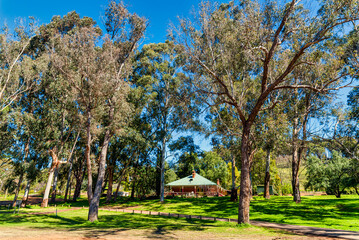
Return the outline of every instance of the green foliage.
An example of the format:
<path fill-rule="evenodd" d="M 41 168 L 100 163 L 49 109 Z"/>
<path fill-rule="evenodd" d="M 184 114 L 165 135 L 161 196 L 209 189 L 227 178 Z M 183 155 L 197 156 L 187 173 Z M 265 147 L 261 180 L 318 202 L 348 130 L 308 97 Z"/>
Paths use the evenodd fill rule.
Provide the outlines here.
<path fill-rule="evenodd" d="M 198 163 L 196 165 L 200 174 L 201 175 L 206 178 L 212 181 L 213 182 L 217 183 L 217 179 L 219 179 L 220 183 L 221 186 L 225 188 L 230 188 L 231 185 L 226 185 L 229 181 L 231 175 L 229 174 L 226 162 L 215 152 L 211 151 L 207 152 L 204 152 L 203 157 L 199 159 Z"/>
<path fill-rule="evenodd" d="M 344 157 L 339 153 L 333 150 L 330 157 L 326 157 L 324 150 L 315 155 L 313 154 L 308 157 L 307 172 L 307 180 L 306 187 L 311 189 L 318 190 L 325 189 L 328 194 L 334 194 L 338 199 L 341 195 L 349 185 L 350 171 L 349 172 L 351 162 L 350 159 Z"/>
<path fill-rule="evenodd" d="M 267 153 L 262 149 L 258 149 L 254 155 L 253 160 L 251 175 L 252 183 L 253 187 L 257 186 L 258 185 L 264 185 L 265 172 L 266 164 Z M 275 191 L 280 192 L 281 186 L 281 180 L 278 174 L 278 170 L 276 165 L 276 161 L 273 155 L 271 153 L 270 172 L 270 185 L 274 185 L 274 187 Z"/>
<path fill-rule="evenodd" d="M 173 169 L 167 169 L 165 172 L 165 183 L 169 183 L 174 181 L 178 179 L 179 179 L 176 173 Z"/>

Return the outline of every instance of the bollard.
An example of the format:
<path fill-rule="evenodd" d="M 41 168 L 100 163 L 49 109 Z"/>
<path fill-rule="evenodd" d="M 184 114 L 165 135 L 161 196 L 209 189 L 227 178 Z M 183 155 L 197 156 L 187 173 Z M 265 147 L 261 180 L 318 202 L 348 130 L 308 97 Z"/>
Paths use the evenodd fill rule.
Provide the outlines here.
<path fill-rule="evenodd" d="M 56 209 L 56 218 L 57 216 L 57 207 Z"/>
<path fill-rule="evenodd" d="M 228 222 L 230 222 L 230 219 L 228 217 Z"/>
<path fill-rule="evenodd" d="M 134 210 L 132 210 L 133 215 L 134 214 Z"/>
<path fill-rule="evenodd" d="M 200 220 L 202 220 L 202 216 L 198 216 L 200 217 Z"/>
<path fill-rule="evenodd" d="M 214 217 L 214 221 L 216 221 L 216 217 Z"/>
<path fill-rule="evenodd" d="M 149 211 L 149 215 L 151 215 L 151 211 Z"/>

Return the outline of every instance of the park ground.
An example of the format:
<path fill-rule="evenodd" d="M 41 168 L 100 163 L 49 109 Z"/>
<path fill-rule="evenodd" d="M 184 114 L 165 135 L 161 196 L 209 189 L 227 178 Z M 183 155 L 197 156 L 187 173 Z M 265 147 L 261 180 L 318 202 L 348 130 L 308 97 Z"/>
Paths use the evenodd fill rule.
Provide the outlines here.
<path fill-rule="evenodd" d="M 163 239 L 329 239 L 331 238 L 297 235 L 280 230 L 257 227 L 249 225 L 239 226 L 234 223 L 208 221 L 196 219 L 170 218 L 163 216 L 154 216 L 99 210 L 99 222 L 91 223 L 87 222 L 86 198 L 74 203 L 64 204 L 60 202 L 45 209 L 32 205 L 20 210 L 19 214 L 11 214 L 4 206 L 0 211 L 0 239 L 25 239 L 36 240 L 51 237 L 51 240 L 64 239 L 148 239 L 152 238 Z M 251 203 L 251 219 L 271 222 L 346 230 L 359 231 L 359 196 L 344 195 L 341 200 L 331 196 L 304 196 L 301 204 L 296 204 L 292 202 L 290 197 L 277 196 L 267 200 L 256 196 Z M 237 210 L 237 203 L 232 203 L 226 198 L 209 198 L 187 199 L 177 198 L 167 199 L 163 205 L 155 199 L 149 200 L 131 200 L 127 198 L 121 198 L 118 202 L 105 205 L 102 199 L 102 207 L 117 209 L 125 208 L 165 212 L 229 218 L 236 218 Z M 58 212 L 56 217 L 56 208 Z"/>

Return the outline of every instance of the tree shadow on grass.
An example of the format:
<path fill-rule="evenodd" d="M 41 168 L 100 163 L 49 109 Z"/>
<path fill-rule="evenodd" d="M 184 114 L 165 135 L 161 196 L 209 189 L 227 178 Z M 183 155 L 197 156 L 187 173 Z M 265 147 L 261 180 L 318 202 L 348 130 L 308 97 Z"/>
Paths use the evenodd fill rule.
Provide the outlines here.
<path fill-rule="evenodd" d="M 31 228 L 45 230 L 47 229 L 63 231 L 80 232 L 86 237 L 97 238 L 111 235 L 115 235 L 120 232 L 135 229 L 148 231 L 150 237 L 156 238 L 158 236 L 171 238 L 169 235 L 171 231 L 178 230 L 201 231 L 210 226 L 214 226 L 214 222 L 194 219 L 177 219 L 161 216 L 154 216 L 126 213 L 117 213 L 101 211 L 99 215 L 99 221 L 93 223 L 86 221 L 87 212 L 83 210 L 67 213 L 61 213 L 56 216 L 54 214 L 44 215 L 25 215 L 21 214 L 17 215 L 1 214 L 0 217 L 4 226 L 7 224 L 11 226 L 27 226 Z"/>

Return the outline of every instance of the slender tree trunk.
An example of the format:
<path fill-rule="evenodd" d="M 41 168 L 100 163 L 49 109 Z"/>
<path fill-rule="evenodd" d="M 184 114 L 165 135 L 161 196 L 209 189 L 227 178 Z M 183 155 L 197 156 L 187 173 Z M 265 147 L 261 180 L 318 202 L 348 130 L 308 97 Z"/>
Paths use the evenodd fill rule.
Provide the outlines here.
<path fill-rule="evenodd" d="M 111 202 L 112 198 L 113 184 L 113 179 L 114 167 L 112 164 L 108 169 L 108 185 L 107 192 L 106 203 L 107 203 Z"/>
<path fill-rule="evenodd" d="M 245 223 L 245 224 L 249 223 L 249 210 L 251 195 L 250 169 L 251 165 L 250 148 L 250 130 L 251 124 L 245 123 L 243 125 L 243 129 L 241 147 L 241 171 L 240 194 L 239 200 L 238 223 L 240 224 Z"/>
<path fill-rule="evenodd" d="M 266 164 L 266 169 L 264 183 L 264 198 L 269 199 L 270 199 L 270 190 L 269 192 L 270 186 L 270 148 L 267 149 Z"/>
<path fill-rule="evenodd" d="M 55 169 L 51 168 L 49 174 L 48 179 L 45 190 L 42 203 L 41 202 L 41 207 L 47 207 L 48 205 L 48 197 L 50 192 L 52 180 L 54 175 L 54 170 Z"/>
<path fill-rule="evenodd" d="M 73 197 L 73 201 L 76 201 L 78 197 L 79 197 L 81 193 L 81 189 L 85 174 L 84 172 L 85 170 L 85 163 L 84 165 L 82 161 L 81 164 L 79 168 L 80 170 L 80 172 L 77 172 L 76 177 L 75 175 L 76 180 L 76 184 Z"/>
<path fill-rule="evenodd" d="M 82 183 L 83 182 L 83 178 L 84 174 L 81 175 L 83 176 L 76 177 L 76 184 L 73 196 L 73 201 L 77 201 L 77 198 L 80 196 Z"/>
<path fill-rule="evenodd" d="M 156 197 L 160 198 L 161 192 L 161 163 L 162 159 L 161 154 L 163 153 L 159 153 L 157 157 L 156 166 Z"/>
<path fill-rule="evenodd" d="M 22 171 L 19 177 L 18 184 L 16 189 L 14 198 L 12 206 L 14 207 L 16 206 L 16 202 L 19 194 L 20 189 L 23 179 L 24 174 L 23 171 Z"/>
<path fill-rule="evenodd" d="M 22 199 L 22 202 L 21 207 L 25 207 L 27 203 L 28 198 L 31 184 L 31 180 L 28 180 L 27 183 L 25 190 L 24 195 Z"/>
<path fill-rule="evenodd" d="M 95 191 L 89 207 L 89 211 L 88 218 L 89 221 L 93 222 L 98 220 L 98 211 L 100 198 L 102 191 L 102 187 L 105 175 L 106 169 L 106 162 L 107 152 L 109 144 L 111 138 L 110 131 L 108 128 L 105 133 L 104 141 L 102 147 L 100 157 L 98 176 L 95 188 Z M 110 112 L 109 114 L 110 122 L 112 121 L 114 112 L 114 108 L 110 105 Z"/>
<path fill-rule="evenodd" d="M 232 176 L 232 183 L 231 196 L 230 200 L 236 202 L 238 200 L 238 196 L 237 189 L 235 181 L 236 180 L 235 169 L 236 165 L 235 167 L 235 158 L 233 154 L 231 163 L 232 165 L 232 172 L 231 170 Z"/>
<path fill-rule="evenodd" d="M 135 193 L 135 182 L 136 182 L 134 178 L 132 181 L 132 182 L 131 197 L 129 198 L 134 199 Z"/>
<path fill-rule="evenodd" d="M 70 181 L 69 188 L 68 196 L 69 200 L 71 197 L 71 193 L 72 189 L 73 181 Z"/>
<path fill-rule="evenodd" d="M 122 179 L 121 177 L 119 182 L 118 180 L 118 186 L 117 184 L 116 190 L 114 196 L 114 202 L 118 201 L 117 200 L 118 195 L 121 184 Z"/>
<path fill-rule="evenodd" d="M 13 203 L 13 207 L 17 206 L 16 205 L 16 202 L 18 197 L 21 185 L 23 180 L 24 174 L 25 174 L 23 170 L 25 169 L 21 169 L 21 173 L 19 179 L 18 185 L 16 189 Z M 30 138 L 28 138 L 28 140 L 25 146 L 24 158 L 23 159 L 22 163 L 24 163 L 26 161 L 29 151 Z"/>
<path fill-rule="evenodd" d="M 121 183 L 123 179 L 124 173 L 125 175 L 125 170 L 127 166 L 127 163 L 125 167 L 124 165 L 124 169 L 121 171 L 121 175 L 120 175 L 118 183 L 115 194 L 114 195 L 114 202 L 116 202 L 118 195 L 119 190 L 121 185 Z"/>
<path fill-rule="evenodd" d="M 90 156 L 91 152 L 91 113 L 89 109 L 88 110 L 87 115 L 88 113 L 87 126 L 87 130 L 86 128 L 87 134 L 87 138 L 85 155 L 87 167 L 87 172 L 88 184 L 87 191 L 89 206 L 91 203 L 93 195 L 92 188 L 93 183 L 92 174 L 92 169 Z"/>
<path fill-rule="evenodd" d="M 161 160 L 161 182 L 160 191 L 160 201 L 163 202 L 164 202 L 164 192 L 165 178 L 164 180 L 165 167 L 166 149 L 166 137 L 164 137 L 162 141 L 162 145 Z"/>
<path fill-rule="evenodd" d="M 72 170 L 73 164 L 73 160 L 72 162 L 71 160 L 70 165 L 68 176 L 66 187 L 64 199 L 65 202 L 67 202 L 68 198 L 68 193 L 69 187 L 71 180 Z"/>
<path fill-rule="evenodd" d="M 105 175 L 104 180 L 102 184 L 101 196 L 104 192 L 104 190 L 105 190 L 108 183 L 109 174 L 109 170 L 108 167 L 105 171 Z"/>
<path fill-rule="evenodd" d="M 71 177 L 73 165 L 73 160 L 72 156 L 78 140 L 80 133 L 80 131 L 78 131 L 75 141 L 71 150 L 71 152 L 68 158 L 68 162 L 70 162 L 70 164 L 68 176 L 66 187 L 64 201 L 67 202 L 68 195 L 69 185 L 71 185 Z M 77 156 L 76 158 L 76 163 L 77 161 Z"/>
<path fill-rule="evenodd" d="M 55 169 L 54 174 L 54 180 L 53 184 L 52 191 L 51 203 L 55 203 L 56 199 L 56 193 L 58 178 L 59 169 L 58 165 Z"/>
<path fill-rule="evenodd" d="M 295 203 L 300 203 L 301 201 L 300 191 L 299 186 L 300 188 L 299 179 L 299 164 L 298 147 L 297 143 L 294 143 L 294 146 L 292 160 L 292 183 L 293 197 L 293 201 L 297 202 Z"/>

